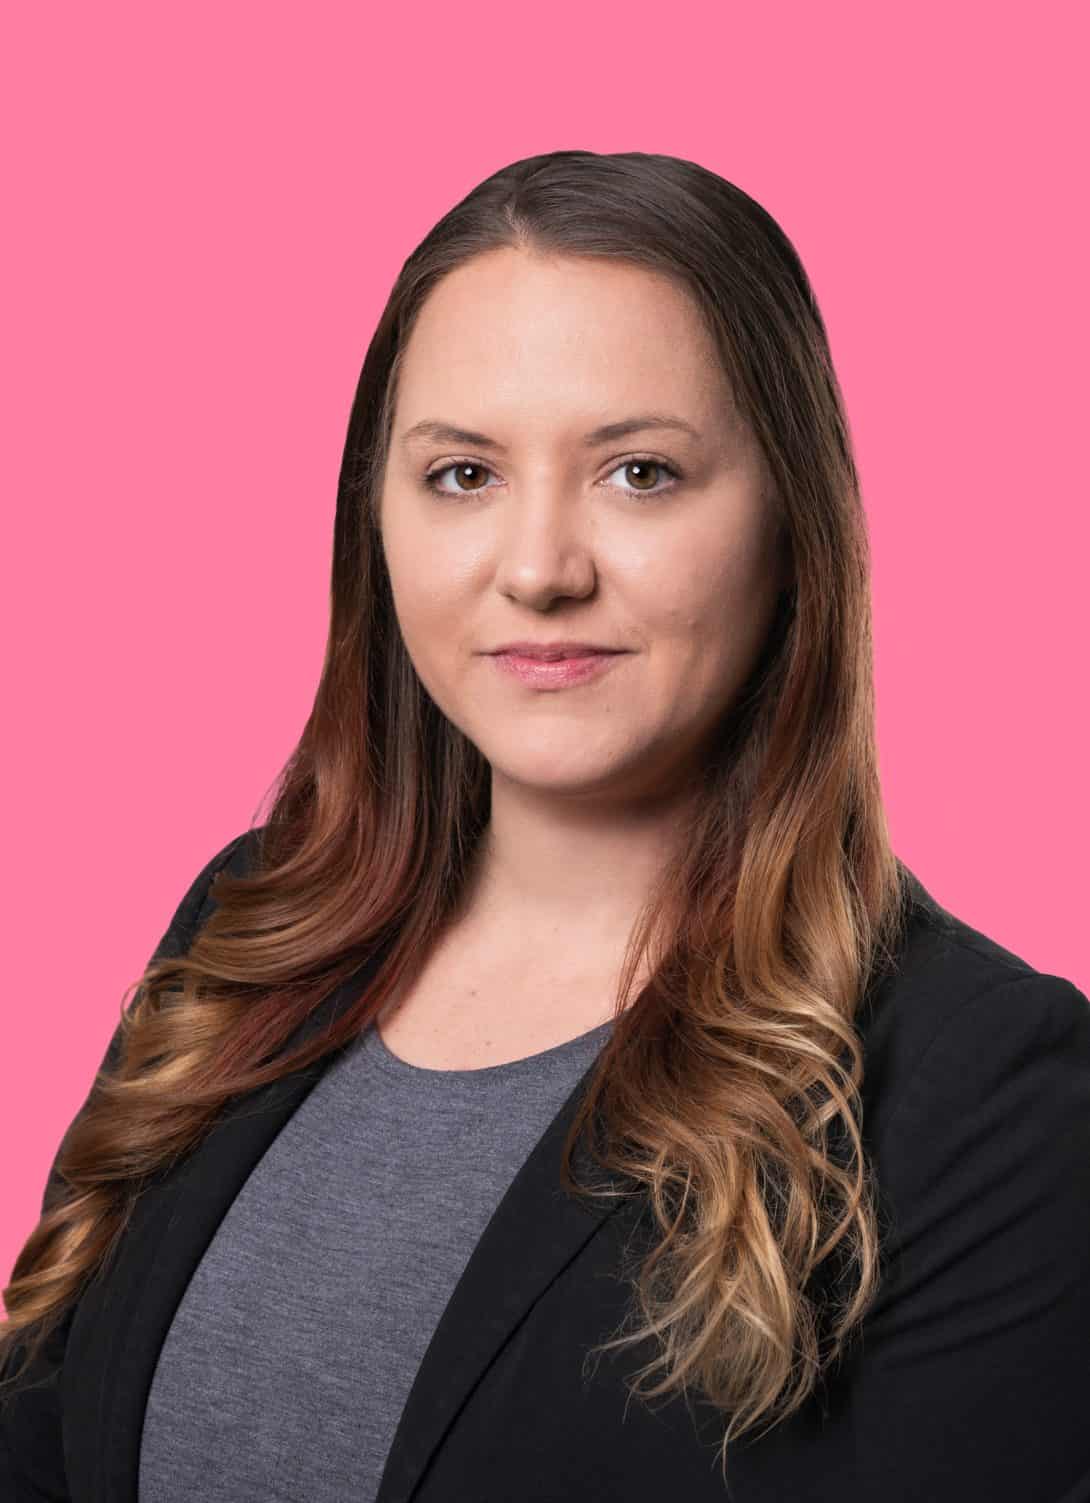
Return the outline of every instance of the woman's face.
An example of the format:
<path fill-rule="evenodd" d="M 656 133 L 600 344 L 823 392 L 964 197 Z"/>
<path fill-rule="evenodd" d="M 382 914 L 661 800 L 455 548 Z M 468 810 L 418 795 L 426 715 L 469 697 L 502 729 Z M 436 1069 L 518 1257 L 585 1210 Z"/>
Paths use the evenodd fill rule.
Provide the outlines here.
<path fill-rule="evenodd" d="M 419 677 L 442 712 L 477 746 L 497 777 L 534 790 L 600 802 L 682 795 L 713 729 L 731 705 L 762 647 L 785 576 L 761 452 L 737 420 L 713 346 L 688 298 L 663 276 L 601 259 L 551 258 L 507 248 L 478 256 L 441 280 L 423 306 L 405 351 L 379 516 L 398 623 Z M 623 650 L 595 677 L 561 688 L 533 687 L 499 666 L 493 650 L 512 640 L 548 641 L 572 639 Z M 412 430 L 428 422 L 473 432 L 472 440 Z M 631 422 L 633 431 L 591 438 L 592 430 Z"/>

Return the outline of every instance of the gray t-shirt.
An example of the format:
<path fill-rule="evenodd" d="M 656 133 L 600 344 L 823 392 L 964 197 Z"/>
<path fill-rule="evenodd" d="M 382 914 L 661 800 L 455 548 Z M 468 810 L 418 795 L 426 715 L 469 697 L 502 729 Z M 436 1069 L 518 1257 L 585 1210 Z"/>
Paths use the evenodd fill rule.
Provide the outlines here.
<path fill-rule="evenodd" d="M 521 1060 L 475 1070 L 437 1070 L 413 1066 L 393 1054 L 371 1026 L 331 1064 L 267 1150 L 237 1194 L 184 1292 L 159 1356 L 145 1414 L 139 1469 L 139 1503 L 354 1503 L 373 1501 L 401 1413 L 433 1331 L 477 1242 L 510 1182 L 610 1034 L 612 1019 L 575 1039 Z"/>

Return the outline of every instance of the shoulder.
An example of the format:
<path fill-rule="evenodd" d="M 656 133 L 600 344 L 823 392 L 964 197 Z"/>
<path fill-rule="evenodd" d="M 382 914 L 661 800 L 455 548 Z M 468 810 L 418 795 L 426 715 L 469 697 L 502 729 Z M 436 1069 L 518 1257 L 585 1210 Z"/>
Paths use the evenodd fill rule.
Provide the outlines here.
<path fill-rule="evenodd" d="M 853 1432 L 865 1494 L 895 1499 L 1073 1497 L 1090 1476 L 1083 1379 L 1090 1329 L 1090 1001 L 1069 978 L 1045 972 L 945 909 L 907 869 L 907 933 L 894 965 L 877 979 L 857 1018 L 864 1054 L 862 1134 L 877 1196 L 881 1279 L 848 1365 Z"/>
<path fill-rule="evenodd" d="M 214 888 L 216 879 L 222 871 L 235 876 L 244 876 L 256 867 L 264 826 L 249 827 L 235 836 L 212 855 L 189 881 L 152 956 L 153 960 L 181 955 L 187 950 L 195 935 L 215 907 Z"/>
<path fill-rule="evenodd" d="M 864 1045 L 865 1077 L 864 1100 L 871 1119 L 869 1136 L 880 1138 L 912 1112 L 935 1105 L 937 1091 L 956 1090 L 962 1097 L 1023 1061 L 1049 1059 L 1057 1066 L 1084 1072 L 1090 1070 L 1090 1000 L 1070 979 L 1039 970 L 1022 957 L 942 906 L 907 867 L 903 867 L 907 905 L 905 938 L 897 956 L 865 998 L 855 1020 Z"/>

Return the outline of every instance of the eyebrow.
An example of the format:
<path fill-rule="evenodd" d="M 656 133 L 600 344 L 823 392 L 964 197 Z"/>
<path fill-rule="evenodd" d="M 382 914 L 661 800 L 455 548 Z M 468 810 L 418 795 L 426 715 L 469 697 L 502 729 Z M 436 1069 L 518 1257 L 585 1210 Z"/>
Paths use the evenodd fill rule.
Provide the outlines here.
<path fill-rule="evenodd" d="M 592 448 L 645 430 L 671 428 L 684 432 L 699 440 L 702 436 L 697 429 L 681 418 L 667 414 L 645 413 L 628 419 L 599 426 L 584 435 L 582 441 L 585 447 Z M 506 446 L 482 433 L 458 427 L 443 421 L 427 419 L 413 425 L 402 437 L 402 443 L 408 445 L 421 440 L 469 445 L 498 452 L 506 452 Z"/>

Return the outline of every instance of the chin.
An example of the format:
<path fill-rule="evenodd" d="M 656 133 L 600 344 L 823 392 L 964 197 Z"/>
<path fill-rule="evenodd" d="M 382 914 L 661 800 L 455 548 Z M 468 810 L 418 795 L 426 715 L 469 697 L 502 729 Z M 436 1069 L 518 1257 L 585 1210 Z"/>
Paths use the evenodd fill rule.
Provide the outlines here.
<path fill-rule="evenodd" d="M 487 756 L 494 780 L 500 780 L 529 789 L 560 794 L 627 793 L 640 781 L 640 766 L 627 759 L 590 755 L 585 744 L 560 746 L 558 738 L 552 738 L 552 745 L 537 744 L 526 756 L 508 753 Z"/>

